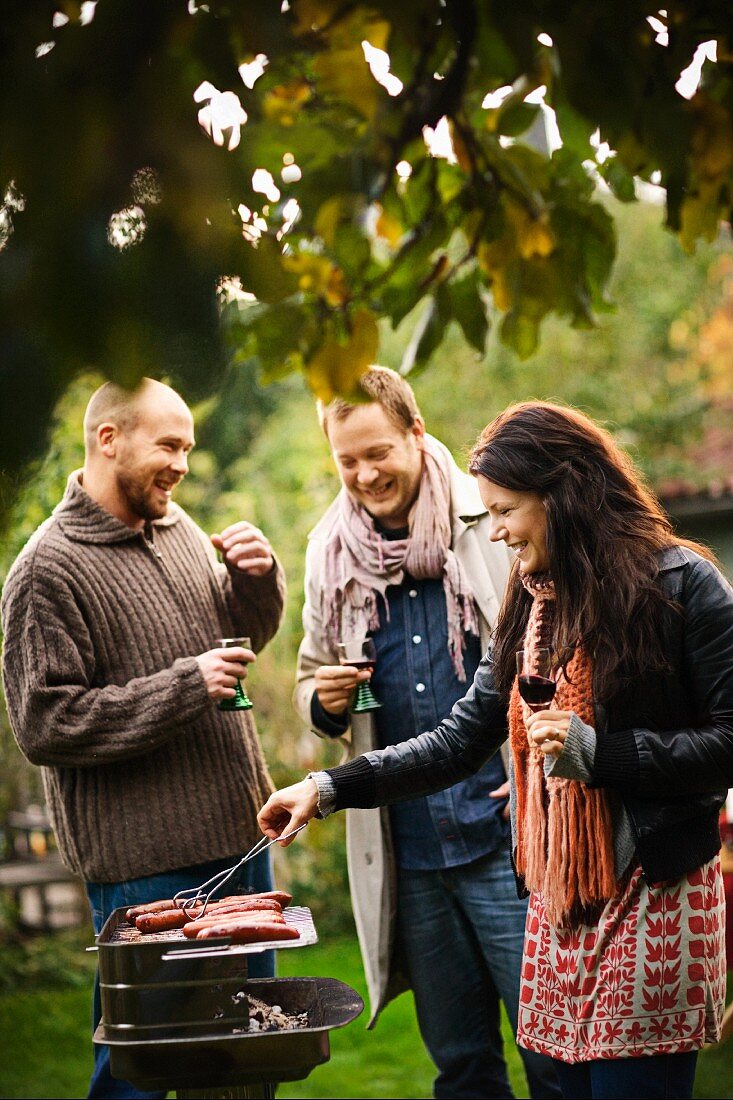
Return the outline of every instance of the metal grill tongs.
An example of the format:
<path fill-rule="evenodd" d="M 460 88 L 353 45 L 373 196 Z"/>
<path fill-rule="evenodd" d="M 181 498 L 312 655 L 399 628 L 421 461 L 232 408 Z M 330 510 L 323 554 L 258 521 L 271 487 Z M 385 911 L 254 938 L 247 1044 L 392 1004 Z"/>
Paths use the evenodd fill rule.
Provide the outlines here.
<path fill-rule="evenodd" d="M 238 863 L 218 873 L 197 887 L 193 887 L 181 890 L 175 894 L 173 900 L 175 905 L 182 909 L 187 916 L 191 916 L 195 913 L 195 920 L 203 917 L 213 894 L 222 887 L 249 861 L 274 844 L 282 840 L 292 837 L 305 828 L 308 822 L 286 834 L 271 840 L 267 836 L 263 836 L 257 843 Z M 195 911 L 201 906 L 200 912 Z"/>

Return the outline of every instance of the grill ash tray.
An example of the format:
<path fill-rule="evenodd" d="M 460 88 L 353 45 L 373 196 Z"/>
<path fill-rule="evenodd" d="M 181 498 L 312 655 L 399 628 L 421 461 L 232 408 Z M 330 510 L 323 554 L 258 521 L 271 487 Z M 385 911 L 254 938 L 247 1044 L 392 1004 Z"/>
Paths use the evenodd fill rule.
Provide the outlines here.
<path fill-rule="evenodd" d="M 298 928 L 301 937 L 296 940 L 266 942 L 254 944 L 231 944 L 227 938 L 201 941 L 187 939 L 179 929 L 144 936 L 126 920 L 127 906 L 113 910 L 96 940 L 99 957 L 100 982 L 107 985 L 169 983 L 247 977 L 247 955 L 270 949 L 279 950 L 316 944 L 318 939 L 310 910 L 306 907 L 288 907 L 283 912 L 286 922 Z"/>
<path fill-rule="evenodd" d="M 95 1041 L 110 1045 L 112 1075 L 128 1080 L 141 1090 L 206 1088 L 262 1082 L 301 1080 L 330 1057 L 328 1031 L 352 1022 L 363 1010 L 363 1000 L 350 986 L 331 978 L 293 978 L 289 979 L 255 979 L 223 984 L 217 989 L 199 989 L 199 1011 L 206 1005 L 210 1014 L 208 1030 L 180 1021 L 186 1010 L 180 1005 L 178 989 L 158 987 L 157 996 L 168 996 L 163 1025 L 128 1026 L 124 1029 L 107 1027 L 103 1019 L 94 1036 Z M 245 1032 L 248 1022 L 247 1001 L 240 997 L 241 1019 L 233 1025 L 215 1017 L 226 994 L 230 1000 L 239 993 L 249 994 L 269 1005 L 279 1005 L 287 1015 L 307 1014 L 308 1026 L 284 1030 Z"/>

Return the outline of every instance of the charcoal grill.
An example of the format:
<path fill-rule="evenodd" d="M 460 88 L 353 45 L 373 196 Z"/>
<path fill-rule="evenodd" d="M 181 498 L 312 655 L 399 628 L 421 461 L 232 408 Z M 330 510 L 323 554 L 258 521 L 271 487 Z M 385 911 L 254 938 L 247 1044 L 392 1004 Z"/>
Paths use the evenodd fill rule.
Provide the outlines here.
<path fill-rule="evenodd" d="M 102 1016 L 93 1041 L 109 1045 L 111 1074 L 130 1081 L 139 1089 L 175 1091 L 180 1096 L 272 1096 L 277 1082 L 301 1080 L 330 1057 L 329 1031 L 353 1021 L 364 1009 L 362 998 L 349 986 L 332 978 L 248 979 L 248 956 L 266 949 L 289 949 L 318 942 L 310 911 L 302 906 L 284 910 L 285 919 L 299 927 L 302 939 L 268 944 L 235 945 L 225 938 L 204 941 L 187 940 L 179 929 L 142 938 L 127 924 L 124 907 L 113 911 L 97 938 Z M 249 1032 L 248 994 L 291 1015 L 307 1014 L 307 1026 L 287 1030 Z"/>

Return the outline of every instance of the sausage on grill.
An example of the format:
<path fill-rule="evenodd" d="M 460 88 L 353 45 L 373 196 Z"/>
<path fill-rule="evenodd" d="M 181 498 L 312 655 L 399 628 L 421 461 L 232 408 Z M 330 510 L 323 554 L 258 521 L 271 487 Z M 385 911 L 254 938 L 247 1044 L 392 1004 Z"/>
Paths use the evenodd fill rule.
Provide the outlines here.
<path fill-rule="evenodd" d="M 172 898 L 133 906 L 128 908 L 125 915 L 128 922 L 133 923 L 138 915 L 162 911 L 175 908 Z"/>
<path fill-rule="evenodd" d="M 285 891 L 277 890 L 257 893 L 227 896 L 210 902 L 207 908 L 207 913 L 214 908 L 235 903 L 249 906 L 253 903 L 261 901 L 277 901 L 281 907 L 291 904 L 292 895 Z M 171 898 L 128 907 L 125 915 L 128 922 L 134 923 L 136 916 L 175 909 L 180 909 Z M 189 912 L 193 912 L 190 905 Z"/>
<path fill-rule="evenodd" d="M 235 943 L 254 943 L 271 941 L 292 940 L 300 938 L 300 932 L 293 926 L 285 923 L 265 922 L 256 922 L 244 920 L 232 920 L 210 925 L 201 929 L 196 936 L 196 940 L 204 940 L 208 938 L 227 937 Z"/>
<path fill-rule="evenodd" d="M 237 922 L 253 924 L 264 923 L 281 925 L 285 923 L 284 917 L 279 913 L 271 912 L 231 911 L 223 914 L 208 916 L 189 922 L 183 926 L 184 935 L 188 938 L 196 938 L 199 931 L 204 928 Z"/>
<path fill-rule="evenodd" d="M 165 931 L 182 927 L 192 919 L 179 909 L 171 909 L 163 911 L 142 913 L 137 916 L 134 922 L 137 929 L 143 934 Z"/>

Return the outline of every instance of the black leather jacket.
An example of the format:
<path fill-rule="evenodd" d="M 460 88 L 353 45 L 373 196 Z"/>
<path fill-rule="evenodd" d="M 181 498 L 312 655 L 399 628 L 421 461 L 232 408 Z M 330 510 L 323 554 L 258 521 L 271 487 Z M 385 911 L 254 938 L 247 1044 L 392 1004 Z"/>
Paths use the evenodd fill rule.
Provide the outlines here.
<path fill-rule="evenodd" d="M 634 827 L 637 856 L 648 881 L 673 880 L 711 859 L 719 849 L 718 814 L 728 788 L 733 786 L 733 590 L 714 565 L 683 546 L 673 546 L 660 554 L 659 582 L 665 594 L 679 605 L 681 615 L 671 611 L 665 624 L 666 648 L 672 660 L 672 673 L 644 675 L 606 707 L 596 706 L 597 747 L 593 770 L 594 785 L 614 788 L 620 794 Z M 329 771 L 336 784 L 336 808 L 382 805 L 446 788 L 476 770 L 507 736 L 506 708 L 495 689 L 491 657 L 489 653 L 480 664 L 471 688 L 436 729 Z"/>

